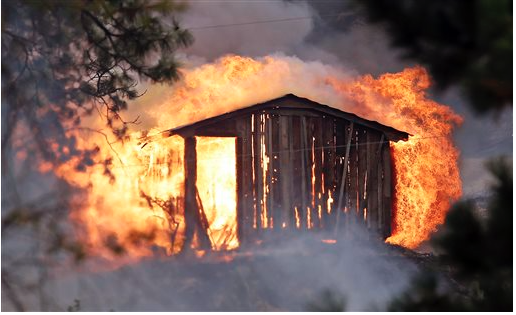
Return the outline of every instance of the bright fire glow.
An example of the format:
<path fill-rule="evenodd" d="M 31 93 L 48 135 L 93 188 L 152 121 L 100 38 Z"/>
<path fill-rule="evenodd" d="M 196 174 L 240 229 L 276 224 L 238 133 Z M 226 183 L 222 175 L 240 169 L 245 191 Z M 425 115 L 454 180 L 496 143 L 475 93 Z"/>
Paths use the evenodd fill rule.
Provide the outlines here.
<path fill-rule="evenodd" d="M 116 259 L 121 263 L 126 260 L 153 254 L 149 245 L 153 245 L 163 249 L 167 255 L 179 252 L 184 241 L 184 227 L 182 190 L 184 179 L 183 161 L 184 153 L 184 140 L 176 136 L 148 144 L 142 149 L 137 140 L 139 135 L 135 134 L 126 146 L 117 146 L 117 153 L 112 162 L 111 172 L 116 178 L 115 182 L 104 174 L 105 169 L 103 164 L 95 164 L 89 168 L 88 172 L 78 172 L 74 167 L 76 161 L 71 161 L 56 170 L 57 174 L 67 178 L 74 184 L 87 190 L 77 209 L 70 216 L 80 227 L 79 233 L 89 247 L 90 253 L 109 259 Z M 86 137 L 91 140 L 99 140 L 96 133 L 87 132 Z M 115 254 L 126 253 L 122 259 Z M 108 153 L 102 146 L 102 153 Z"/>
<path fill-rule="evenodd" d="M 255 59 L 238 56 L 226 56 L 214 62 L 184 71 L 183 80 L 167 90 L 150 91 L 139 100 L 139 110 L 145 114 L 154 125 L 149 134 L 179 126 L 292 93 L 413 134 L 407 142 L 391 143 L 396 176 L 394 230 L 388 242 L 414 248 L 427 238 L 443 222 L 451 201 L 462 195 L 457 163 L 459 153 L 452 141 L 452 128 L 462 120 L 451 109 L 427 98 L 426 91 L 430 85 L 429 76 L 423 68 L 417 67 L 375 78 L 369 75 L 351 79 L 343 70 L 316 62 L 305 62 L 296 58 L 278 55 Z M 167 254 L 178 253 L 184 241 L 184 226 L 182 197 L 184 178 L 183 162 L 184 148 L 183 139 L 177 136 L 155 140 L 142 147 L 141 132 L 134 132 L 128 140 L 108 143 L 101 133 L 74 129 L 80 147 L 89 148 L 99 145 L 99 158 L 84 172 L 77 171 L 73 160 L 53 171 L 60 176 L 83 188 L 85 193 L 72 212 L 71 220 L 81 227 L 80 236 L 89 246 L 91 252 L 108 259 L 120 261 L 119 257 L 112 255 L 112 249 L 122 246 L 130 259 L 157 254 L 151 245 Z M 215 249 L 234 248 L 239 244 L 236 234 L 236 199 L 234 194 L 235 164 L 234 138 L 217 140 L 198 138 L 198 188 L 211 231 L 210 235 Z M 102 161 L 110 158 L 109 170 L 115 177 L 114 181 L 105 176 L 105 166 Z M 218 158 L 233 159 L 227 163 L 218 163 L 209 160 Z M 90 125 L 101 129 L 103 121 L 99 118 Z M 261 156 L 265 174 L 269 156 Z M 297 228 L 302 211 L 296 208 L 295 212 Z M 334 199 L 327 199 L 327 208 L 331 207 Z M 42 163 L 42 171 L 52 171 Z M 274 223 L 263 220 L 265 227 Z M 221 190 L 219 184 L 229 188 Z M 262 199 L 263 208 L 268 205 Z"/>
<path fill-rule="evenodd" d="M 460 153 L 451 140 L 453 125 L 462 123 L 462 118 L 454 113 L 450 108 L 426 98 L 426 91 L 430 86 L 429 76 L 423 68 L 415 67 L 396 74 L 385 74 L 376 79 L 371 76 L 365 76 L 350 84 L 332 81 L 336 88 L 349 95 L 352 100 L 358 104 L 356 114 L 368 117 L 412 134 L 408 141 L 404 142 L 391 143 L 392 153 L 396 175 L 395 184 L 395 209 L 392 236 L 388 238 L 387 242 L 415 249 L 423 241 L 427 239 L 437 226 L 443 223 L 450 204 L 461 196 L 461 184 L 457 162 Z"/>
<path fill-rule="evenodd" d="M 239 244 L 237 236 L 237 215 L 236 176 L 236 138 L 230 137 L 196 137 L 197 141 L 197 185 L 203 209 L 209 222 L 209 229 L 208 233 L 212 243 L 212 248 L 216 250 L 226 249 L 227 250 L 236 248 Z"/>

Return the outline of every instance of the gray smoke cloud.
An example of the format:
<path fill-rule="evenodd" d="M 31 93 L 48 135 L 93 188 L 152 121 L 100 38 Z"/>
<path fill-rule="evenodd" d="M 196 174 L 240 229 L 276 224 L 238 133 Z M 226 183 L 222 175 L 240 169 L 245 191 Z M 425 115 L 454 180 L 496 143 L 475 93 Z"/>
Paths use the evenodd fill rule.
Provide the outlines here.
<path fill-rule="evenodd" d="M 330 290 L 346 301 L 346 311 L 365 311 L 384 310 L 391 299 L 407 286 L 411 276 L 419 270 L 416 264 L 377 241 L 368 240 L 364 231 L 350 226 L 347 238 L 331 245 L 321 243 L 317 235 L 296 235 L 276 241 L 274 245 L 251 251 L 252 257 L 245 252 L 228 254 L 233 257 L 232 263 L 221 263 L 217 255 L 207 256 L 202 260 L 187 261 L 176 258 L 158 259 L 148 259 L 131 266 L 126 266 L 112 272 L 86 273 L 73 273 L 63 276 L 51 284 L 59 299 L 54 302 L 64 308 L 76 299 L 80 300 L 81 310 L 88 311 L 198 311 L 304 311 L 310 304 L 320 302 L 322 292 Z"/>
<path fill-rule="evenodd" d="M 189 10 L 181 17 L 183 25 L 190 29 L 195 39 L 194 44 L 186 50 L 187 54 L 202 57 L 207 61 L 211 61 L 225 54 L 236 54 L 250 56 L 260 56 L 275 52 L 294 53 L 293 49 L 302 43 L 313 27 L 313 21 L 309 17 L 314 16 L 311 8 L 306 2 L 262 1 L 195 1 L 189 3 Z M 258 24 L 245 24 L 261 21 L 272 21 Z"/>
<path fill-rule="evenodd" d="M 367 24 L 346 1 L 194 1 L 189 3 L 189 10 L 180 18 L 185 27 L 190 29 L 195 38 L 194 44 L 185 51 L 191 60 L 193 55 L 208 63 L 225 54 L 236 54 L 253 57 L 258 57 L 279 52 L 287 55 L 296 56 L 306 61 L 317 60 L 326 64 L 343 66 L 351 71 L 376 75 L 387 72 L 396 72 L 415 63 L 400 60 L 400 51 L 389 46 L 387 35 L 381 26 Z"/>

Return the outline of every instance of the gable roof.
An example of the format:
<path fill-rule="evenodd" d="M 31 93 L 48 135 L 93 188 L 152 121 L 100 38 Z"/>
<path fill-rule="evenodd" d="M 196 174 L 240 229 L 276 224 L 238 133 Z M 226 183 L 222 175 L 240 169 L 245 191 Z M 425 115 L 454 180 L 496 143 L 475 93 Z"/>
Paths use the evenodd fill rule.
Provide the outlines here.
<path fill-rule="evenodd" d="M 385 133 L 388 140 L 392 141 L 407 140 L 409 135 L 408 133 L 396 129 L 392 127 L 381 124 L 375 121 L 368 120 L 351 113 L 345 112 L 327 105 L 321 104 L 306 98 L 299 97 L 293 94 L 287 94 L 281 97 L 247 107 L 239 109 L 206 119 L 190 124 L 181 126 L 165 131 L 161 134 L 165 137 L 177 134 L 185 133 L 193 129 L 197 129 L 227 120 L 251 114 L 257 111 L 272 109 L 301 109 L 318 112 L 347 120 Z"/>

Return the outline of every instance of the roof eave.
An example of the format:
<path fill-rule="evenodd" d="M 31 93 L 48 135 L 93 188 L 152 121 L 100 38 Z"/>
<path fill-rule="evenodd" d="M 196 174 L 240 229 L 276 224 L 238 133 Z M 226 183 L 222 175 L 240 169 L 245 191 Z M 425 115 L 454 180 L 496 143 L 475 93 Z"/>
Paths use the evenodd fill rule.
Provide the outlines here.
<path fill-rule="evenodd" d="M 358 116 L 352 113 L 345 112 L 327 105 L 321 104 L 306 98 L 299 97 L 293 94 L 287 94 L 283 96 L 247 107 L 228 112 L 193 123 L 177 127 L 164 131 L 161 136 L 166 137 L 174 135 L 179 135 L 183 136 L 192 132 L 191 131 L 217 122 L 236 117 L 260 110 L 264 110 L 276 107 L 279 107 L 277 103 L 285 100 L 292 99 L 313 105 L 312 109 L 331 115 L 337 116 L 350 121 L 367 126 L 367 127 L 381 131 L 385 133 L 387 140 L 396 142 L 401 140 L 406 141 L 410 135 L 408 132 L 401 131 L 389 126 L 384 125 L 378 122 L 365 119 Z"/>

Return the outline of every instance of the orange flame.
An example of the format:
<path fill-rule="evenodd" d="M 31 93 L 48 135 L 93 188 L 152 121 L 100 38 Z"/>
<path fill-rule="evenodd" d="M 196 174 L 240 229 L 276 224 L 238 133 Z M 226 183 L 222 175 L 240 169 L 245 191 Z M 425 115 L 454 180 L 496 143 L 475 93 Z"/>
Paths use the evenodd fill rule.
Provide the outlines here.
<path fill-rule="evenodd" d="M 342 84 L 333 80 L 330 82 L 337 88 L 357 103 L 357 114 L 377 120 L 385 124 L 412 134 L 407 142 L 390 143 L 395 169 L 395 209 L 392 236 L 388 238 L 387 242 L 415 249 L 422 241 L 428 239 L 437 226 L 443 223 L 451 202 L 457 200 L 461 195 L 461 184 L 458 167 L 459 150 L 453 145 L 452 132 L 454 125 L 462 123 L 462 118 L 454 113 L 449 107 L 437 103 L 427 98 L 425 92 L 430 86 L 429 76 L 423 68 L 416 67 L 394 74 L 385 74 L 376 79 L 366 75 L 351 84 Z"/>
<path fill-rule="evenodd" d="M 89 247 L 91 253 L 109 259 L 122 259 L 116 254 L 127 253 L 123 260 L 152 255 L 151 245 L 161 248 L 169 255 L 180 250 L 184 241 L 183 237 L 184 233 L 183 202 L 181 198 L 184 179 L 183 161 L 184 151 L 184 140 L 176 135 L 158 142 L 147 144 L 143 149 L 137 141 L 141 134 L 135 133 L 126 144 L 116 143 L 109 145 L 100 146 L 101 156 L 110 156 L 114 158 L 110 170 L 115 177 L 115 182 L 106 175 L 103 163 L 99 162 L 90 167 L 86 173 L 77 171 L 74 167 L 74 160 L 61 166 L 55 171 L 74 185 L 84 188 L 87 192 L 85 200 L 80 201 L 81 206 L 71 213 L 72 220 L 80 225 L 83 239 Z M 93 142 L 104 143 L 98 134 L 89 132 L 84 135 L 87 141 L 78 145 L 87 146 Z"/>
<path fill-rule="evenodd" d="M 183 80 L 172 89 L 161 94 L 157 104 L 151 91 L 138 102 L 153 99 L 143 110 L 156 120 L 156 126 L 149 134 L 183 125 L 291 93 L 385 124 L 412 134 L 407 142 L 391 143 L 396 176 L 393 232 L 388 242 L 414 248 L 427 238 L 443 221 L 450 203 L 462 194 L 457 164 L 459 154 L 452 141 L 451 134 L 454 125 L 460 123 L 461 118 L 450 109 L 427 98 L 425 91 L 430 87 L 428 73 L 419 66 L 394 74 L 386 74 L 376 79 L 368 75 L 352 80 L 344 72 L 317 62 L 304 62 L 294 57 L 272 56 L 256 59 L 237 56 L 226 56 L 213 63 L 185 71 Z M 99 157 L 111 159 L 110 170 L 117 180 L 110 181 L 100 160 L 85 173 L 76 171 L 72 162 L 62 165 L 55 173 L 87 190 L 87 196 L 80 207 L 74 210 L 71 216 L 72 220 L 84 227 L 84 240 L 95 254 L 110 259 L 120 259 L 107 249 L 121 245 L 132 259 L 156 254 L 149 245 L 170 255 L 179 251 L 183 247 L 185 226 L 182 200 L 184 177 L 184 140 L 176 136 L 151 142 L 144 147 L 139 143 L 142 133 L 136 132 L 125 142 L 107 143 L 101 134 L 77 131 L 79 146 L 90 147 L 94 143 L 100 146 Z M 240 246 L 236 235 L 236 199 L 234 181 L 218 182 L 220 178 L 235 177 L 235 138 L 213 139 L 199 137 L 197 142 L 199 196 L 208 220 L 212 249 L 231 249 Z M 214 157 L 230 159 L 227 163 L 219 163 L 214 168 L 209 159 Z M 268 167 L 269 156 L 259 157 L 264 169 Z M 299 227 L 299 209 L 295 208 L 296 226 Z M 333 200 L 328 199 L 327 212 Z M 264 220 L 266 226 L 275 224 Z"/>

